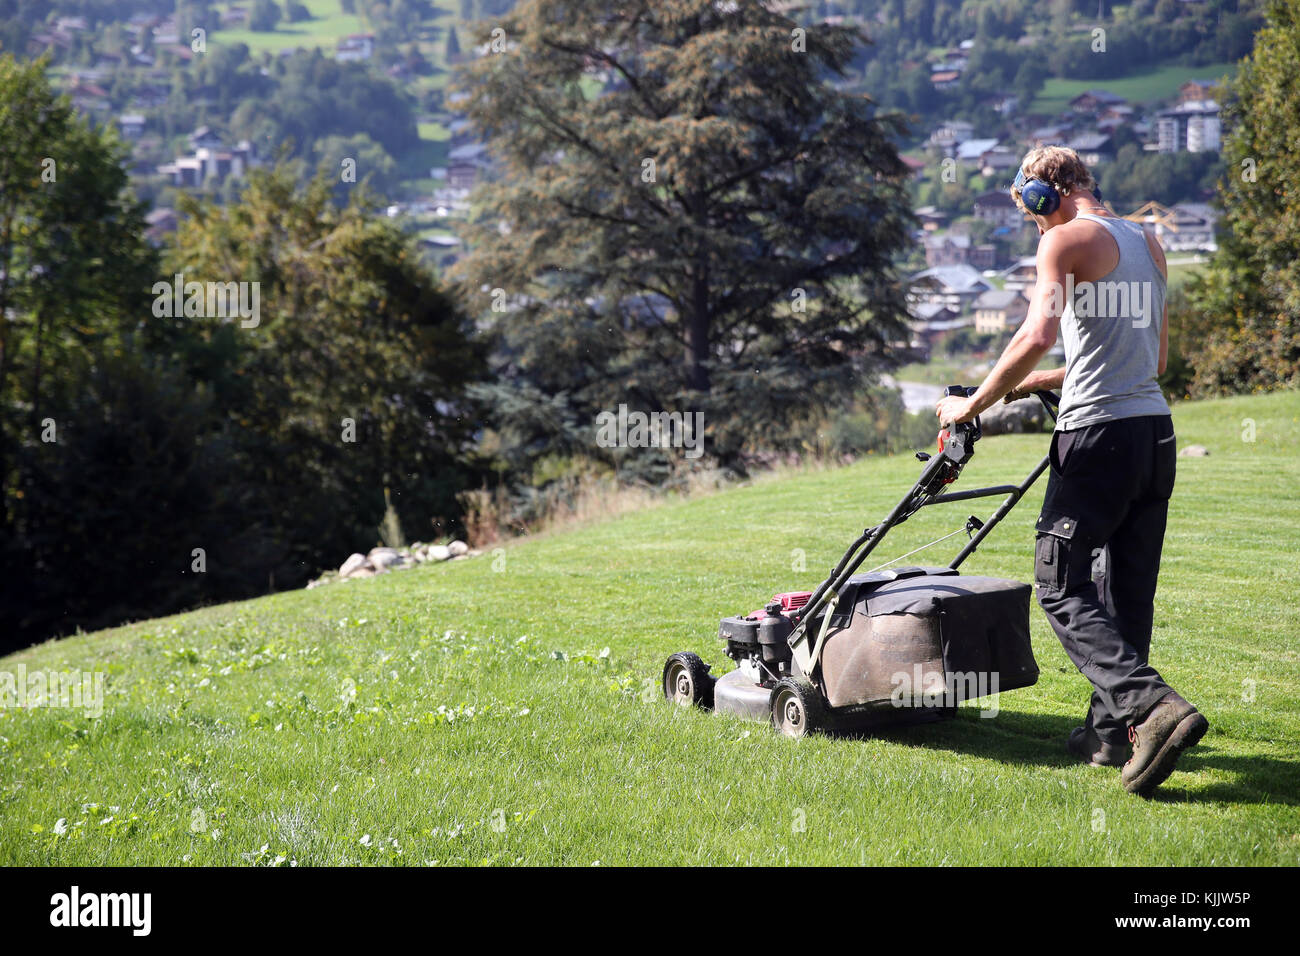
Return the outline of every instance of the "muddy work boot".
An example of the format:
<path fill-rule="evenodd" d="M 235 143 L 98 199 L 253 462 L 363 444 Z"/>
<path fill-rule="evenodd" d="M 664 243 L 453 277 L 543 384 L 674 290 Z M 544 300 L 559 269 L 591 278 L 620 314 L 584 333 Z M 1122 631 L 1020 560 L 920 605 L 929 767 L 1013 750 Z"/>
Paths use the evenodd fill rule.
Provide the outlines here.
<path fill-rule="evenodd" d="M 1090 726 L 1076 727 L 1069 735 L 1067 746 L 1069 752 L 1090 766 L 1120 768 L 1126 761 L 1127 747 L 1108 743 L 1101 740 Z"/>
<path fill-rule="evenodd" d="M 1146 796 L 1168 778 L 1182 752 L 1198 743 L 1208 728 L 1208 720 L 1177 693 L 1171 692 L 1160 700 L 1141 722 L 1130 727 L 1129 738 L 1133 745 L 1133 754 L 1122 769 L 1122 784 L 1128 792 Z"/>

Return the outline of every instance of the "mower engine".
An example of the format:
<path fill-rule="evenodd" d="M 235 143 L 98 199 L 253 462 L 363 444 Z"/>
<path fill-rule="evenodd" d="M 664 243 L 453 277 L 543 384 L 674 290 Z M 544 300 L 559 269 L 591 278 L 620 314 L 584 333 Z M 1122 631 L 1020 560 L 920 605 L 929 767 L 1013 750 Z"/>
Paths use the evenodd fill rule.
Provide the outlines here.
<path fill-rule="evenodd" d="M 744 616 L 735 616 L 722 619 L 719 629 L 719 638 L 725 642 L 725 654 L 736 662 L 741 670 L 755 685 L 770 687 L 791 674 L 792 651 L 787 641 L 794 627 L 788 615 L 804 606 L 811 595 L 811 591 L 777 593 L 764 609 Z"/>

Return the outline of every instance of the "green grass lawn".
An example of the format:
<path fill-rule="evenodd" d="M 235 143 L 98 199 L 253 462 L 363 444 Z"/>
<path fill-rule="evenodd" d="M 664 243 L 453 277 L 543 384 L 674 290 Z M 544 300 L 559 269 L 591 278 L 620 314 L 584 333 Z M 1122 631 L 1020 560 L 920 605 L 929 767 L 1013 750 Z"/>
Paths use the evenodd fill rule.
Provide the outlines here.
<path fill-rule="evenodd" d="M 363 15 L 343 13 L 339 0 L 301 0 L 312 13 L 312 20 L 291 23 L 283 17 L 273 32 L 255 31 L 245 28 L 222 29 L 211 34 L 211 41 L 216 44 L 232 45 L 243 42 L 254 53 L 301 47 L 307 49 L 319 48 L 332 55 L 339 40 L 349 35 L 370 32 Z"/>
<path fill-rule="evenodd" d="M 1180 86 L 1190 80 L 1216 80 L 1235 74 L 1236 64 L 1227 62 L 1196 67 L 1173 64 L 1140 71 L 1124 78 L 1101 80 L 1071 80 L 1053 77 L 1046 80 L 1042 92 L 1034 99 L 1030 112 L 1055 115 L 1067 109 L 1070 100 L 1089 89 L 1103 89 L 1127 99 L 1132 103 L 1149 103 L 1168 99 L 1176 95 Z"/>
<path fill-rule="evenodd" d="M 1204 443 L 1211 456 L 1180 459 L 1157 606 L 1152 662 L 1210 718 L 1211 731 L 1149 802 L 1123 793 L 1116 771 L 1082 766 L 1067 757 L 1063 739 L 1083 714 L 1089 693 L 1035 606 L 1031 630 L 1042 675 L 1036 686 L 1004 694 L 993 720 L 965 707 L 952 722 L 861 737 L 781 739 L 765 726 L 666 705 L 656 687 L 664 657 L 690 648 L 723 670 L 715 629 L 720 616 L 757 607 L 774 591 L 813 586 L 852 536 L 884 514 L 919 472 L 911 457 L 874 458 L 846 468 L 797 473 L 518 542 L 495 554 L 213 608 L 49 643 L 5 658 L 0 668 L 104 670 L 108 677 L 102 717 L 46 708 L 0 710 L 0 863 L 9 864 L 558 864 L 1300 864 L 1300 610 L 1300 499 L 1290 487 L 1300 469 L 1300 395 L 1293 392 L 1178 406 L 1179 444 Z M 1041 484 L 969 563 L 966 570 L 1029 580 Z M 1043 435 L 986 438 L 961 479 L 964 487 L 1019 479 L 1047 448 Z M 974 505 L 927 509 L 881 547 L 891 557 L 957 526 Z M 808 571 L 791 571 L 796 549 L 806 550 Z M 943 546 L 919 559 L 944 560 Z"/>

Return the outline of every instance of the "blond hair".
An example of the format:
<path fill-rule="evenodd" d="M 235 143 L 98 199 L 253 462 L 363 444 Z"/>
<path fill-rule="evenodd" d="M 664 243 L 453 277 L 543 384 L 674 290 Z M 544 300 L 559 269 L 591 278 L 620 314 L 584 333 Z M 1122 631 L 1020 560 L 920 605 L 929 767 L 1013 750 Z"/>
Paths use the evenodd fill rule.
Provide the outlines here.
<path fill-rule="evenodd" d="M 1065 146 L 1051 145 L 1037 147 L 1029 152 L 1022 161 L 1021 166 L 1026 179 L 1037 179 L 1052 184 L 1063 197 L 1069 195 L 1077 189 L 1090 193 L 1096 185 L 1094 178 L 1076 151 Z M 1010 191 L 1013 200 L 1023 213 L 1028 211 L 1021 200 L 1021 191 L 1013 186 Z"/>

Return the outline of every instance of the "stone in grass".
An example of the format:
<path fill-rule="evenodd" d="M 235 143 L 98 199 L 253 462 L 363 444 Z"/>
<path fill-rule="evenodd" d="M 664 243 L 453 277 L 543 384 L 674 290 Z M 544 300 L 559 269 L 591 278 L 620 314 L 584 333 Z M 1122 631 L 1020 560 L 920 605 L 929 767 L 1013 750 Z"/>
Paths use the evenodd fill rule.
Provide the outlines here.
<path fill-rule="evenodd" d="M 378 547 L 371 550 L 367 556 L 369 563 L 378 571 L 383 571 L 392 566 L 399 566 L 404 563 L 403 555 L 396 549 L 389 547 Z"/>
<path fill-rule="evenodd" d="M 1179 457 L 1205 457 L 1209 455 L 1209 451 L 1205 446 L 1193 444 L 1185 447 L 1179 453 Z"/>
<path fill-rule="evenodd" d="M 996 403 L 980 415 L 982 431 L 985 435 L 994 435 L 1018 433 L 1036 433 L 1042 431 L 1045 419 L 1045 415 L 1042 403 L 1035 398 L 1020 400 L 1010 403 Z"/>
<path fill-rule="evenodd" d="M 367 565 L 367 557 L 359 553 L 352 553 L 339 568 L 339 576 L 346 578 L 356 570 Z"/>
<path fill-rule="evenodd" d="M 427 558 L 431 561 L 444 561 L 448 559 L 452 556 L 450 549 L 444 545 L 430 545 L 427 550 Z"/>
<path fill-rule="evenodd" d="M 464 541 L 454 540 L 447 546 L 451 556 L 456 557 L 463 556 L 468 553 L 469 549 L 468 545 Z"/>
<path fill-rule="evenodd" d="M 368 565 L 362 565 L 353 570 L 344 580 L 349 580 L 374 577 L 377 572 Z"/>

